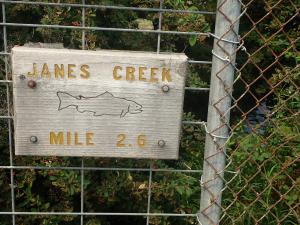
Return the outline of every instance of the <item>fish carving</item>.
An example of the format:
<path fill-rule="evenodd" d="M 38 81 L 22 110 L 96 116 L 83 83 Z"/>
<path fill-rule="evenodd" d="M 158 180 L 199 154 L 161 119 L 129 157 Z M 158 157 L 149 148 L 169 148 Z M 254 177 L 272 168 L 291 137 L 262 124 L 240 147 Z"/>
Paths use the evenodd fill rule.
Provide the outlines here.
<path fill-rule="evenodd" d="M 76 109 L 80 113 L 90 112 L 95 116 L 107 116 L 105 115 L 123 117 L 127 114 L 137 114 L 142 112 L 143 106 L 134 101 L 124 98 L 116 97 L 111 93 L 107 91 L 101 94 L 95 96 L 89 97 L 81 96 L 83 95 L 74 96 L 66 92 L 58 91 L 57 94 L 59 101 L 58 111 L 64 110 L 64 109 L 72 107 Z"/>

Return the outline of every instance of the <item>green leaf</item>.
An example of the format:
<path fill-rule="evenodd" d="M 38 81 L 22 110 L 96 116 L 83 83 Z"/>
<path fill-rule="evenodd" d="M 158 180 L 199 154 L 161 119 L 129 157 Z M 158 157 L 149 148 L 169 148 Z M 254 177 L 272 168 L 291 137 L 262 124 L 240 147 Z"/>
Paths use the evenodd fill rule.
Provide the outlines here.
<path fill-rule="evenodd" d="M 183 195 L 183 194 L 185 190 L 185 188 L 181 186 L 177 186 L 176 188 L 175 186 L 176 191 L 181 195 Z"/>
<path fill-rule="evenodd" d="M 189 42 L 190 46 L 194 46 L 196 44 L 197 40 L 197 36 L 196 35 L 194 36 L 189 37 Z"/>

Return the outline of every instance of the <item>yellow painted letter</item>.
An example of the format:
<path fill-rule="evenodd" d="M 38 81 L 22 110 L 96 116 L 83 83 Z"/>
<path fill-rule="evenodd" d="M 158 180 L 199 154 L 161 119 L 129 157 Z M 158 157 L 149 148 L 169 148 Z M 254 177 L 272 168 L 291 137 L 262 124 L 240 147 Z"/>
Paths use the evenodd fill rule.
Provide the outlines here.
<path fill-rule="evenodd" d="M 88 65 L 81 65 L 80 69 L 81 71 L 81 72 L 80 76 L 85 79 L 88 79 L 90 75 L 90 72 L 88 71 L 89 67 Z"/>
<path fill-rule="evenodd" d="M 42 77 L 45 77 L 50 78 L 51 76 L 47 63 L 44 63 L 43 66 L 41 74 Z"/>
<path fill-rule="evenodd" d="M 67 145 L 71 145 L 71 132 L 67 132 Z"/>
<path fill-rule="evenodd" d="M 142 76 L 144 76 L 144 71 L 148 68 L 144 67 L 139 67 L 139 80 L 142 81 L 146 81 L 146 78 Z"/>
<path fill-rule="evenodd" d="M 94 145 L 92 138 L 93 138 L 94 133 L 90 132 L 87 132 L 86 135 L 86 143 L 87 147 L 89 145 Z"/>
<path fill-rule="evenodd" d="M 58 132 L 57 136 L 56 133 L 52 131 L 50 133 L 50 144 L 63 145 L 64 143 L 64 137 L 63 132 Z"/>
<path fill-rule="evenodd" d="M 157 72 L 158 68 L 151 68 L 150 78 L 150 82 L 158 82 L 158 80 L 155 76 L 157 75 Z"/>
<path fill-rule="evenodd" d="M 73 68 L 77 66 L 74 64 L 68 64 L 68 78 L 75 78 L 77 77 L 73 74 L 74 72 Z"/>
<path fill-rule="evenodd" d="M 126 79 L 127 81 L 131 81 L 135 80 L 134 71 L 135 73 L 135 68 L 133 67 L 126 67 Z"/>
<path fill-rule="evenodd" d="M 84 143 L 79 142 L 78 138 L 78 134 L 76 131 L 74 135 L 76 136 L 74 137 L 75 139 L 74 143 L 75 141 L 75 145 L 81 145 Z"/>
<path fill-rule="evenodd" d="M 28 72 L 27 75 L 27 76 L 32 77 L 37 77 L 38 75 L 37 67 L 36 63 L 33 63 L 33 68 L 32 72 Z"/>
<path fill-rule="evenodd" d="M 64 78 L 64 65 L 62 64 L 61 63 L 60 68 L 58 64 L 54 64 L 55 78 L 58 78 L 60 76 L 62 78 Z"/>
<path fill-rule="evenodd" d="M 118 66 L 115 66 L 113 70 L 113 77 L 115 80 L 119 80 L 123 77 L 119 75 L 118 76 L 117 70 L 122 70 L 122 67 Z"/>
<path fill-rule="evenodd" d="M 170 69 L 163 68 L 162 73 L 162 81 L 168 80 L 166 81 L 170 82 L 172 81 L 172 80 L 170 72 Z"/>

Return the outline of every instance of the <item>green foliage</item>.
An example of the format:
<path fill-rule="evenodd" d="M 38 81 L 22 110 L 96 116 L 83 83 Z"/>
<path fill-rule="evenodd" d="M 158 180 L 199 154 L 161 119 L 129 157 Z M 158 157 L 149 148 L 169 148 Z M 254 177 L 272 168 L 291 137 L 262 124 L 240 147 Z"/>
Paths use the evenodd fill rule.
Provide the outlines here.
<path fill-rule="evenodd" d="M 198 73 L 194 67 L 189 67 L 188 72 L 189 76 L 187 78 L 186 82 L 186 86 L 191 87 L 208 87 L 207 81 L 206 83 L 203 79 L 202 80 Z"/>
<path fill-rule="evenodd" d="M 250 126 L 246 122 L 242 123 L 235 131 L 230 143 L 228 153 L 231 155 L 232 163 L 229 169 L 234 171 L 238 171 L 238 175 L 229 186 L 230 191 L 225 192 L 225 204 L 232 204 L 228 212 L 225 222 L 230 220 L 230 218 L 234 218 L 236 224 L 254 224 L 257 220 L 262 219 L 260 224 L 278 224 L 274 217 L 283 220 L 281 224 L 299 224 L 299 209 L 300 197 L 299 193 L 300 185 L 299 175 L 300 167 L 299 163 L 300 151 L 300 119 L 299 115 L 300 107 L 300 97 L 299 88 L 300 72 L 298 56 L 297 52 L 295 48 L 299 49 L 299 44 L 291 42 L 299 36 L 299 26 L 292 21 L 285 30 L 285 33 L 281 33 L 271 38 L 268 49 L 261 50 L 257 54 L 253 55 L 253 61 L 262 67 L 271 64 L 275 59 L 271 56 L 270 58 L 270 50 L 277 54 L 285 53 L 279 60 L 281 66 L 275 67 L 264 74 L 269 83 L 265 88 L 264 95 L 270 91 L 270 86 L 273 86 L 272 90 L 273 94 L 272 99 L 273 104 L 269 106 L 272 113 L 268 115 L 265 122 L 266 126 L 263 133 L 258 131 L 263 127 L 259 124 L 255 125 L 250 125 L 252 132 L 245 132 L 244 126 Z M 281 23 L 294 14 L 294 8 L 287 3 L 274 8 L 277 18 L 273 17 L 260 24 L 259 28 L 267 38 L 282 27 L 277 19 L 278 17 Z M 257 36 L 251 34 L 248 41 L 255 42 L 259 46 L 265 44 L 259 39 L 255 40 Z M 245 75 L 245 80 L 252 80 L 250 72 L 252 70 L 248 68 Z M 236 200 L 234 204 L 227 200 L 235 197 Z M 276 1 L 268 1 L 269 5 L 274 5 Z M 240 193 L 234 197 L 233 193 Z M 271 213 L 266 213 L 269 209 Z M 290 47 L 294 45 L 294 49 Z"/>

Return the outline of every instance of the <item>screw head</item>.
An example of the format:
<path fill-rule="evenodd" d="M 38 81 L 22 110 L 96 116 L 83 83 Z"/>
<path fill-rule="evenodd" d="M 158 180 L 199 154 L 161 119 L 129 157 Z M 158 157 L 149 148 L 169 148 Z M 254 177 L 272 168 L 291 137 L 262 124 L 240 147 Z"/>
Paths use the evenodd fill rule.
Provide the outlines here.
<path fill-rule="evenodd" d="M 38 141 L 38 140 L 37 136 L 31 136 L 30 138 L 30 142 L 33 143 L 37 143 Z"/>
<path fill-rule="evenodd" d="M 162 87 L 162 91 L 166 93 L 169 92 L 170 88 L 168 85 L 163 85 Z"/>
<path fill-rule="evenodd" d="M 35 88 L 37 84 L 36 81 L 32 80 L 29 80 L 27 84 L 29 88 L 34 89 Z"/>
<path fill-rule="evenodd" d="M 22 80 L 25 80 L 26 78 L 26 76 L 22 74 L 23 75 L 21 75 L 18 77 Z"/>
<path fill-rule="evenodd" d="M 158 146 L 162 148 L 166 145 L 166 142 L 163 140 L 159 140 L 158 142 Z"/>

